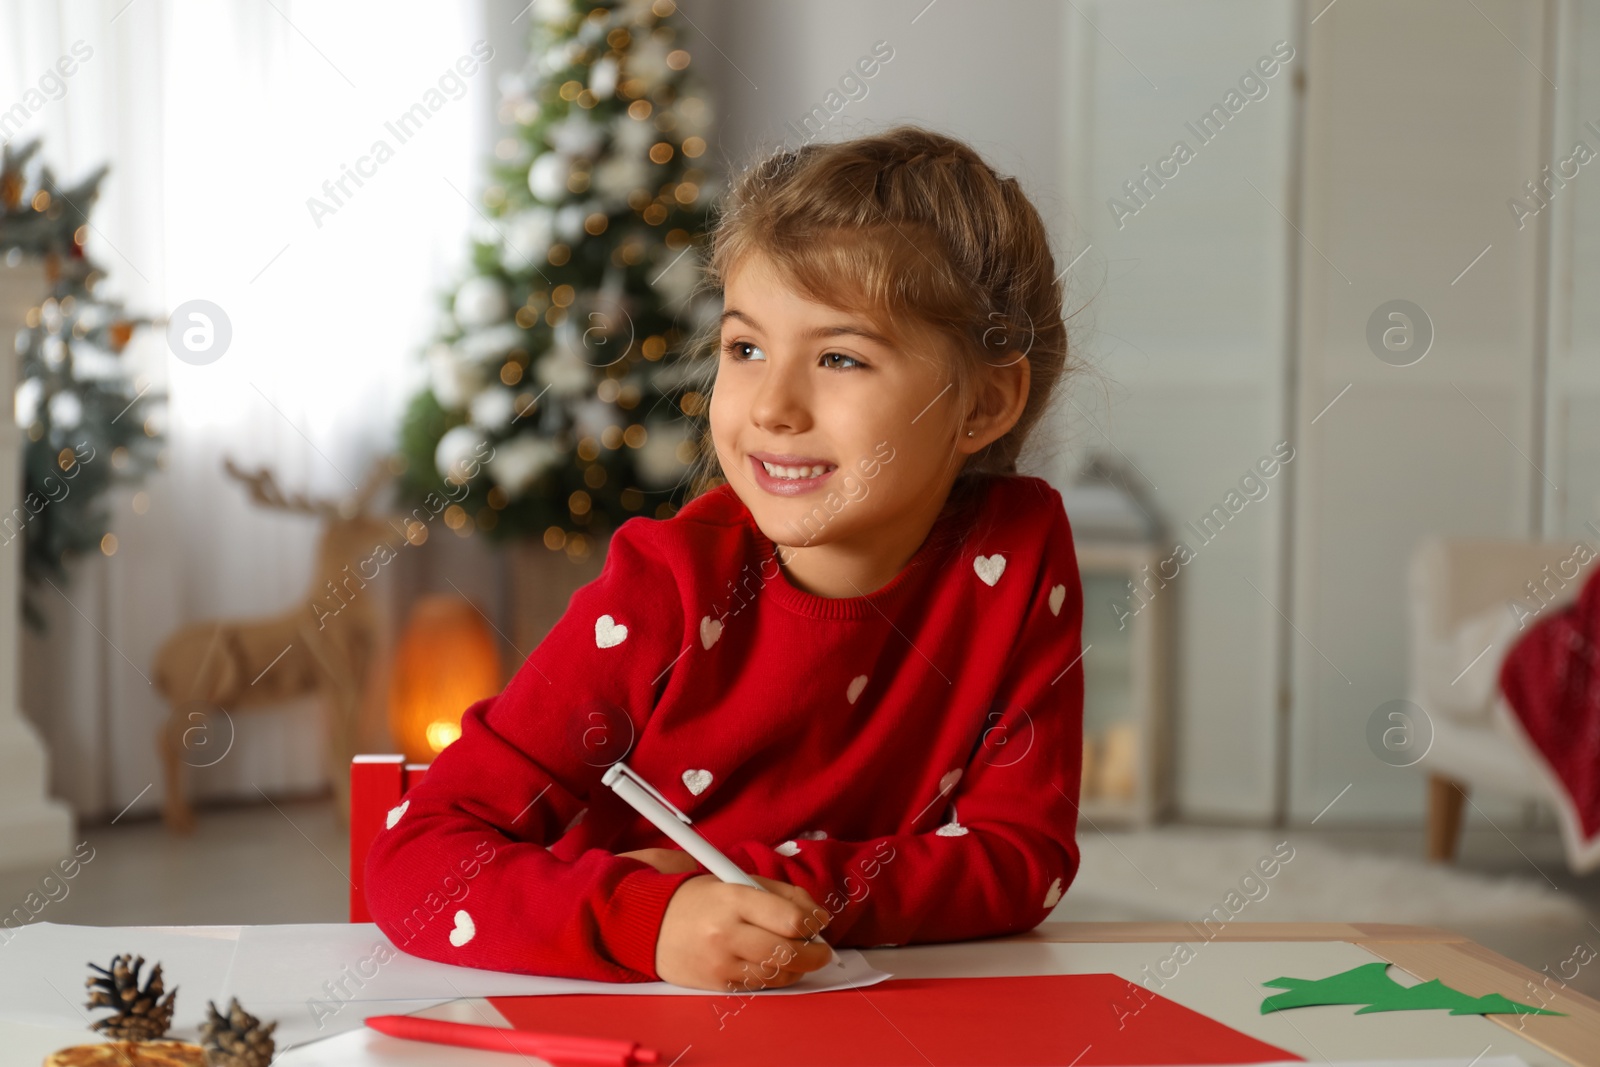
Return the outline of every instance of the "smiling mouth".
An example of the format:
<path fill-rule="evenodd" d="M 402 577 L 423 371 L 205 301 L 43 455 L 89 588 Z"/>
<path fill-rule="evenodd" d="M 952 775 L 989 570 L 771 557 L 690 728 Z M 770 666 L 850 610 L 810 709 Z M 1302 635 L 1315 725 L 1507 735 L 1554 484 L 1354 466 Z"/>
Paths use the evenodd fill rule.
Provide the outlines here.
<path fill-rule="evenodd" d="M 776 479 L 801 481 L 819 477 L 835 469 L 835 465 L 821 464 L 798 466 L 787 466 L 775 464 L 762 460 L 758 460 L 768 475 Z"/>

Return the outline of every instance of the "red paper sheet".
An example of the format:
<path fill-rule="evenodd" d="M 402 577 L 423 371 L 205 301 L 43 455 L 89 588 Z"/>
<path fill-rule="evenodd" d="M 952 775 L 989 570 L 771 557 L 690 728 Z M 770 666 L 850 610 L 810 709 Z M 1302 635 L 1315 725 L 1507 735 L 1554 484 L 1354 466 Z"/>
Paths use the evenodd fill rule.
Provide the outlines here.
<path fill-rule="evenodd" d="M 1102 1065 L 1231 1064 L 1304 1059 L 1255 1039 L 1110 973 L 1013 977 L 894 979 L 859 989 L 784 996 L 574 995 L 488 998 L 515 1028 L 636 1041 L 663 1054 L 663 1062 L 689 1067 L 729 1064 L 781 1067 L 929 1067 L 1056 1067 Z"/>

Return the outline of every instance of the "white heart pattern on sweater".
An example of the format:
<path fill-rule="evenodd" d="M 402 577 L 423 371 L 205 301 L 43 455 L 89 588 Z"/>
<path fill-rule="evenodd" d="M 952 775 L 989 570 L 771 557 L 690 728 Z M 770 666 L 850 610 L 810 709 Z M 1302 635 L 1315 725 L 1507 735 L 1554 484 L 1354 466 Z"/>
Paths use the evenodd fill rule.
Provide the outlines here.
<path fill-rule="evenodd" d="M 454 926 L 449 935 L 449 940 L 452 945 L 459 948 L 472 940 L 476 932 L 474 923 L 470 915 L 464 910 L 459 910 L 455 913 Z"/>
<path fill-rule="evenodd" d="M 1058 876 L 1053 881 L 1049 888 L 1043 903 L 1044 908 L 1049 909 L 1054 907 L 1060 900 L 1062 895 L 1061 888 L 1061 880 Z"/>
<path fill-rule="evenodd" d="M 719 638 L 723 630 L 723 622 L 706 615 L 701 619 L 699 630 L 704 649 L 709 649 Z"/>
<path fill-rule="evenodd" d="M 852 679 L 847 688 L 846 695 L 849 703 L 854 704 L 864 689 L 868 681 L 868 675 L 859 675 Z"/>
<path fill-rule="evenodd" d="M 704 769 L 691 769 L 683 772 L 682 780 L 691 794 L 698 796 L 711 784 L 713 777 L 711 771 Z"/>
<path fill-rule="evenodd" d="M 979 578 L 991 587 L 995 586 L 1005 569 L 1006 561 L 1003 555 L 998 553 L 986 557 L 981 555 L 974 558 L 974 568 Z"/>
<path fill-rule="evenodd" d="M 774 851 L 783 856 L 791 857 L 797 854 L 799 850 L 798 844 L 795 841 L 791 840 L 782 843 L 774 848 Z"/>
<path fill-rule="evenodd" d="M 1048 602 L 1052 615 L 1059 616 L 1060 610 L 1065 598 L 1066 592 L 1066 588 L 1064 584 L 1057 584 L 1051 589 Z"/>
<path fill-rule="evenodd" d="M 951 822 L 940 826 L 936 831 L 936 835 L 949 837 L 964 836 L 969 832 L 968 828 L 953 820 Z"/>
<path fill-rule="evenodd" d="M 388 811 L 386 821 L 386 828 L 393 828 L 409 807 L 409 800 L 407 800 Z"/>
<path fill-rule="evenodd" d="M 611 614 L 604 614 L 597 619 L 595 625 L 595 639 L 598 648 L 609 648 L 620 644 L 627 638 L 629 630 L 626 626 L 616 622 Z"/>

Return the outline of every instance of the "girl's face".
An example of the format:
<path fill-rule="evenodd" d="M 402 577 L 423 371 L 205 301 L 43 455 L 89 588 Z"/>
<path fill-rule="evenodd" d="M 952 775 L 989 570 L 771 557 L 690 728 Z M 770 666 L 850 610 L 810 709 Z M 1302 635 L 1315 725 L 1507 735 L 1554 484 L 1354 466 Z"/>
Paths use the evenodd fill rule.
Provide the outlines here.
<path fill-rule="evenodd" d="M 863 318 L 807 299 L 784 284 L 766 257 L 751 253 L 726 280 L 719 363 L 709 414 L 712 436 L 724 474 L 763 531 L 774 543 L 798 548 L 826 544 L 895 542 L 894 532 L 926 531 L 940 511 L 967 451 L 957 440 L 960 418 L 942 361 L 894 345 Z"/>

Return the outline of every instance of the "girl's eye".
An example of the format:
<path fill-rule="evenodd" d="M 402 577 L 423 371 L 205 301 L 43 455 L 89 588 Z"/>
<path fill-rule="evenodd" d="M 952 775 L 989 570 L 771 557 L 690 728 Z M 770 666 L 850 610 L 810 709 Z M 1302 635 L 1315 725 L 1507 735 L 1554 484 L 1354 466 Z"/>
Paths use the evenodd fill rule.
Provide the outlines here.
<path fill-rule="evenodd" d="M 732 358 L 739 361 L 748 361 L 742 354 L 740 350 L 748 348 L 754 351 L 760 351 L 757 347 L 747 342 L 735 341 L 729 341 L 723 345 L 723 351 Z"/>
<path fill-rule="evenodd" d="M 765 355 L 758 346 L 742 341 L 729 341 L 722 345 L 723 352 L 734 361 L 749 362 L 757 358 L 765 360 Z M 830 369 L 846 370 L 866 366 L 861 361 L 839 352 L 830 352 L 823 355 L 824 366 Z M 753 353 L 761 353 L 760 357 L 748 356 L 743 352 L 747 348 Z M 835 357 L 846 362 L 842 364 L 825 362 Z"/>

